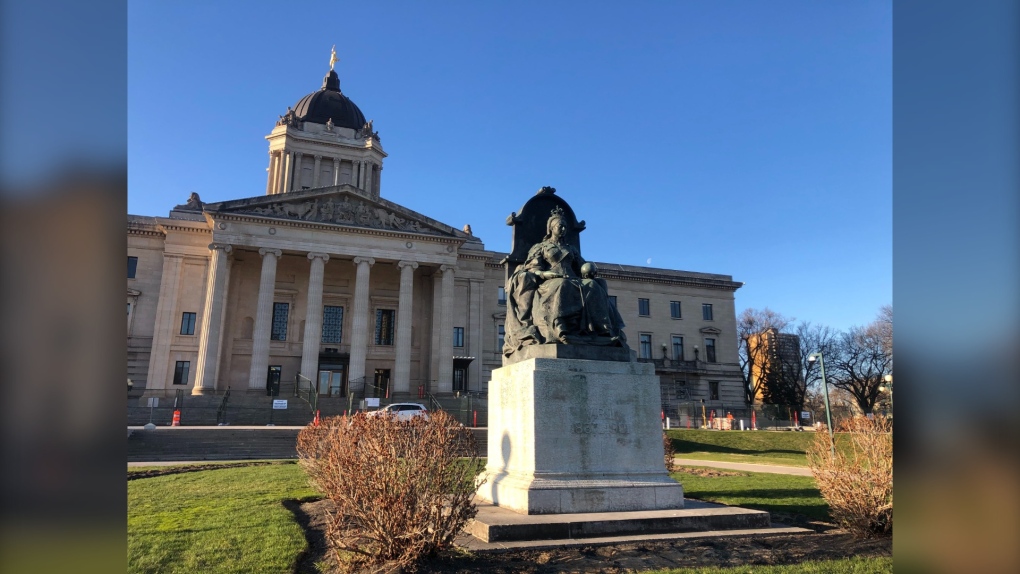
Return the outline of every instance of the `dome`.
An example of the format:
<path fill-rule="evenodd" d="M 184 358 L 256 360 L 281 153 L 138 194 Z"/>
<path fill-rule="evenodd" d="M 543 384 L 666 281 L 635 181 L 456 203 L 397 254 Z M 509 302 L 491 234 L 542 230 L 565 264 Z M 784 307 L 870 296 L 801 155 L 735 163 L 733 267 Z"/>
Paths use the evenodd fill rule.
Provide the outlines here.
<path fill-rule="evenodd" d="M 360 109 L 340 91 L 339 78 L 335 71 L 331 70 L 324 79 L 322 88 L 303 97 L 294 107 L 294 113 L 297 120 L 316 123 L 325 124 L 331 119 L 335 126 L 348 128 L 356 130 L 361 129 L 367 121 Z"/>

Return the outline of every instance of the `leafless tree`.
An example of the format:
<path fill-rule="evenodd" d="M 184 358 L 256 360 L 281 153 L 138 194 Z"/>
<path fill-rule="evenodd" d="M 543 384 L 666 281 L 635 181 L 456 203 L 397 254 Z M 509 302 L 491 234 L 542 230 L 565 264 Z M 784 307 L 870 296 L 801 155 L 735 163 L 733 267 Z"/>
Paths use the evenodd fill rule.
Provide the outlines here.
<path fill-rule="evenodd" d="M 800 341 L 800 368 L 805 388 L 805 392 L 817 386 L 821 380 L 820 369 L 816 361 L 808 361 L 810 355 L 817 352 L 822 353 L 823 357 L 827 358 L 831 355 L 839 334 L 829 326 L 813 324 L 809 322 L 800 322 L 796 327 L 795 331 Z"/>
<path fill-rule="evenodd" d="M 825 357 L 827 370 L 827 378 L 832 385 L 851 394 L 861 411 L 866 414 L 872 412 L 879 395 L 884 376 L 891 373 L 893 358 L 891 344 L 892 332 L 890 307 L 888 323 L 881 318 L 864 327 L 854 327 L 839 336 L 832 354 Z"/>

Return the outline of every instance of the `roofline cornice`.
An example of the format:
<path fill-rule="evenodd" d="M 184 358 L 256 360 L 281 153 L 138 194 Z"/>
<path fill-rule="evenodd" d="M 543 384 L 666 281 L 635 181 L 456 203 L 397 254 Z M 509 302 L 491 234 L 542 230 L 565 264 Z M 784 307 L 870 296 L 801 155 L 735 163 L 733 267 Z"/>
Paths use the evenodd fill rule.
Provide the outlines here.
<path fill-rule="evenodd" d="M 336 231 L 340 230 L 356 234 L 405 239 L 409 239 L 417 241 L 430 241 L 435 243 L 448 244 L 459 246 L 464 244 L 465 240 L 460 238 L 427 234 L 417 234 L 405 232 L 324 223 L 299 220 L 278 219 L 249 214 L 241 214 L 226 212 L 219 213 L 213 212 L 206 215 L 216 221 L 227 221 L 263 224 L 270 223 L 277 227 L 289 227 L 294 228 Z"/>

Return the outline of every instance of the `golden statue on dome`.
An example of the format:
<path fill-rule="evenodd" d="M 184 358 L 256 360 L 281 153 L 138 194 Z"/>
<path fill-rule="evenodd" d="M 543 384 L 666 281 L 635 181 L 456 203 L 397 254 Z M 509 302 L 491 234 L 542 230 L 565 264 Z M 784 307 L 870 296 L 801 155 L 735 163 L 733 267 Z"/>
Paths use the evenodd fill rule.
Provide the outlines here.
<path fill-rule="evenodd" d="M 330 65 L 331 71 L 333 71 L 335 63 L 339 61 L 335 49 L 335 45 L 333 45 L 331 52 Z"/>

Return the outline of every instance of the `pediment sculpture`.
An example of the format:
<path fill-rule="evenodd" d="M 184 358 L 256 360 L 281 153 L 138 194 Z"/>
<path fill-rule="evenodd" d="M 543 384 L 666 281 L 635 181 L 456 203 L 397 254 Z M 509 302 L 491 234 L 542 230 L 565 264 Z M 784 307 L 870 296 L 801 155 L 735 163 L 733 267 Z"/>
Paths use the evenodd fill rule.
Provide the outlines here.
<path fill-rule="evenodd" d="M 294 202 L 275 202 L 271 204 L 230 211 L 271 217 L 381 229 L 438 235 L 445 235 L 415 219 L 403 216 L 397 212 L 357 198 L 343 195 L 322 197 Z"/>
<path fill-rule="evenodd" d="M 581 255 L 579 234 L 585 227 L 583 221 L 578 222 L 571 208 L 555 194 L 555 188 L 544 187 L 524 205 L 520 214 L 513 213 L 506 222 L 513 227 L 513 249 L 505 261 L 507 269 L 507 311 L 503 354 L 508 357 L 526 346 L 536 344 L 552 344 L 627 347 L 623 320 L 609 298 L 607 282 L 598 276 L 598 270 L 594 263 L 586 262 Z"/>

